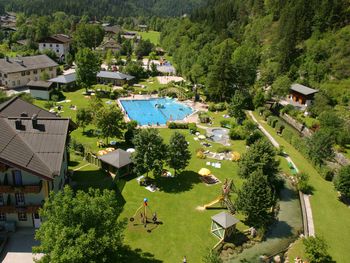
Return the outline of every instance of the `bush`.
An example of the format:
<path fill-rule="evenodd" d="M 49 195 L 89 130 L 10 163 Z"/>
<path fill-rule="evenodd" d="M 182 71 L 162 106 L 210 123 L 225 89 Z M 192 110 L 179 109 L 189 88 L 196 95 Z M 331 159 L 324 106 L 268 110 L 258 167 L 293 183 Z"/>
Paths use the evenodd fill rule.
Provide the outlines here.
<path fill-rule="evenodd" d="M 320 174 L 321 174 L 322 178 L 328 181 L 332 181 L 335 175 L 335 174 L 334 170 L 327 166 L 322 166 Z"/>
<path fill-rule="evenodd" d="M 295 107 L 292 105 L 289 104 L 284 107 L 283 108 L 281 111 L 282 114 L 287 113 L 288 115 L 291 111 L 295 110 Z"/>
<path fill-rule="evenodd" d="M 267 119 L 267 124 L 274 128 L 275 128 L 276 123 L 279 121 L 278 117 L 274 116 L 268 116 Z"/>
<path fill-rule="evenodd" d="M 262 114 L 265 121 L 266 121 L 268 117 L 272 115 L 271 111 L 267 110 L 264 110 L 263 114 Z"/>
<path fill-rule="evenodd" d="M 233 150 L 229 147 L 223 146 L 221 148 L 220 146 L 217 150 L 218 153 L 227 153 Z"/>
<path fill-rule="evenodd" d="M 168 123 L 168 128 L 171 129 L 188 129 L 189 127 L 188 123 L 181 123 L 172 122 Z"/>
<path fill-rule="evenodd" d="M 85 150 L 83 144 L 73 139 L 72 139 L 70 143 L 70 147 L 76 152 L 81 153 L 83 155 Z"/>
<path fill-rule="evenodd" d="M 260 116 L 262 116 L 263 112 L 267 109 L 264 107 L 259 107 L 258 106 L 257 111 Z"/>
<path fill-rule="evenodd" d="M 247 133 L 243 126 L 237 126 L 235 127 L 230 129 L 229 135 L 232 140 L 244 140 L 246 138 L 247 134 Z"/>
<path fill-rule="evenodd" d="M 188 129 L 192 132 L 190 133 L 195 133 L 199 130 L 198 129 L 196 125 L 196 123 L 188 123 Z"/>
<path fill-rule="evenodd" d="M 284 129 L 282 133 L 282 137 L 288 142 L 291 143 L 293 138 L 294 137 L 295 137 L 294 133 L 290 130 L 288 129 Z"/>
<path fill-rule="evenodd" d="M 213 112 L 217 109 L 215 109 L 215 104 L 214 103 L 210 103 L 208 107 L 208 110 L 212 112 Z"/>
<path fill-rule="evenodd" d="M 226 104 L 224 103 L 219 103 L 215 105 L 215 110 L 218 111 L 222 111 L 226 110 Z"/>
<path fill-rule="evenodd" d="M 246 137 L 246 145 L 250 146 L 251 145 L 253 144 L 260 139 L 264 138 L 264 137 L 263 133 L 259 130 L 255 130 Z"/>
<path fill-rule="evenodd" d="M 53 107 L 54 105 L 54 103 L 50 101 L 46 101 L 48 102 L 45 102 L 44 107 L 47 109 L 49 109 Z"/>
<path fill-rule="evenodd" d="M 301 172 L 296 175 L 297 181 L 297 189 L 302 192 L 304 193 L 308 193 L 310 191 L 310 187 L 308 183 L 309 179 L 309 178 L 308 174 L 304 173 L 305 172 Z"/>
<path fill-rule="evenodd" d="M 220 126 L 226 128 L 230 128 L 231 126 L 231 121 L 227 119 L 222 120 L 220 122 Z"/>
<path fill-rule="evenodd" d="M 199 119 L 201 123 L 208 123 L 210 122 L 210 118 L 208 114 L 204 112 L 200 112 L 199 115 Z"/>
<path fill-rule="evenodd" d="M 277 132 L 278 133 L 282 133 L 282 131 L 283 131 L 285 127 L 283 123 L 281 121 L 277 121 L 275 125 L 275 129 Z"/>

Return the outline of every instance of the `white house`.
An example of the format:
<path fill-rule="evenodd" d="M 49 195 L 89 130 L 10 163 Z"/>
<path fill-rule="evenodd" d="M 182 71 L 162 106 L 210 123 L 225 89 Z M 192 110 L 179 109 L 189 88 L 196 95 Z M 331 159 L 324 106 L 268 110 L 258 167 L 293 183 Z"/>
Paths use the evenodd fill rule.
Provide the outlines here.
<path fill-rule="evenodd" d="M 26 86 L 30 81 L 36 81 L 40 80 L 40 76 L 45 72 L 51 78 L 56 77 L 57 73 L 57 68 L 58 64 L 47 56 L 45 55 L 38 55 L 36 56 L 32 56 L 11 58 L 5 57 L 4 59 L 0 59 L 0 86 L 4 86 L 5 88 L 10 89 Z"/>
<path fill-rule="evenodd" d="M 42 52 L 45 50 L 51 50 L 56 53 L 56 56 L 60 59 L 58 60 L 63 61 L 66 55 L 69 53 L 70 49 L 70 44 L 72 40 L 69 36 L 62 34 L 57 34 L 48 37 L 39 41 L 39 51 Z"/>

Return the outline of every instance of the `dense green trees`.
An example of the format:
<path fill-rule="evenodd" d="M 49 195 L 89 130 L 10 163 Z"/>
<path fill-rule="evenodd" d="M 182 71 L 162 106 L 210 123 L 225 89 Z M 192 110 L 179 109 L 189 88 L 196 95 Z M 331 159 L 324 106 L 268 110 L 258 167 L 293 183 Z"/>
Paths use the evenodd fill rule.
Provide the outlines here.
<path fill-rule="evenodd" d="M 76 69 L 77 79 L 77 84 L 86 89 L 86 90 L 96 83 L 96 76 L 100 69 L 100 62 L 99 58 L 96 53 L 95 53 L 91 50 L 88 48 L 82 48 L 77 52 L 76 59 L 77 71 Z"/>
<path fill-rule="evenodd" d="M 83 132 L 85 128 L 85 127 L 91 123 L 93 119 L 93 115 L 90 109 L 84 108 L 79 108 L 77 111 L 76 117 L 76 121 L 78 126 L 83 128 Z"/>
<path fill-rule="evenodd" d="M 123 224 L 117 221 L 121 211 L 121 206 L 117 203 L 114 192 L 106 190 L 103 191 L 90 189 L 89 192 L 79 191 L 75 193 L 68 186 L 56 194 L 51 192 L 49 199 L 45 201 L 44 207 L 40 212 L 41 217 L 45 219 L 41 226 L 36 232 L 35 238 L 40 241 L 40 245 L 34 248 L 34 252 L 40 252 L 45 254 L 38 262 L 75 262 L 79 263 L 88 262 L 117 262 L 121 255 Z"/>
<path fill-rule="evenodd" d="M 324 163 L 325 161 L 330 159 L 334 156 L 333 145 L 335 141 L 329 131 L 325 130 L 320 130 L 316 132 L 307 140 L 307 143 L 308 147 L 307 151 L 310 158 L 315 164 L 320 165 Z"/>
<path fill-rule="evenodd" d="M 189 161 L 191 158 L 191 154 L 189 150 L 188 144 L 184 135 L 178 132 L 174 132 L 171 137 L 170 140 L 168 147 L 168 154 L 167 163 L 169 167 L 174 169 L 174 176 L 176 176 L 176 173 L 179 169 L 180 171 L 185 168 L 186 168 L 189 163 Z"/>
<path fill-rule="evenodd" d="M 305 247 L 305 252 L 307 257 L 310 262 L 311 263 L 330 263 L 334 262 L 331 257 L 328 253 L 328 246 L 325 241 L 325 240 L 319 237 L 309 237 L 302 240 Z"/>
<path fill-rule="evenodd" d="M 346 198 L 350 198 L 350 165 L 343 167 L 340 169 L 334 182 L 336 190 L 340 192 L 342 196 Z"/>
<path fill-rule="evenodd" d="M 95 48 L 100 45 L 103 39 L 104 35 L 104 31 L 102 27 L 103 26 L 93 24 L 79 23 L 74 33 L 73 38 L 75 46 L 80 49 L 83 48 L 91 48 L 89 49 Z"/>

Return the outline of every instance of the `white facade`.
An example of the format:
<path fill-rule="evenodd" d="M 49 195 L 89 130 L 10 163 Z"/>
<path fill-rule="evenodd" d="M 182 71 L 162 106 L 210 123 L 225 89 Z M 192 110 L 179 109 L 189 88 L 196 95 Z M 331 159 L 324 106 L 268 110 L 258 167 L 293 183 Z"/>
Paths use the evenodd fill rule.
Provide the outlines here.
<path fill-rule="evenodd" d="M 61 58 L 66 56 L 69 52 L 70 47 L 69 43 L 39 43 L 39 51 L 42 52 L 46 50 L 51 50 L 56 53 L 57 58 Z"/>
<path fill-rule="evenodd" d="M 5 73 L 0 71 L 0 86 L 3 86 L 7 88 L 14 88 L 26 86 L 29 81 L 36 81 L 40 80 L 40 76 L 45 72 L 48 74 L 49 78 L 53 78 L 57 76 L 57 67 L 51 67 L 47 68 L 44 68 L 24 71 L 11 73 Z"/>

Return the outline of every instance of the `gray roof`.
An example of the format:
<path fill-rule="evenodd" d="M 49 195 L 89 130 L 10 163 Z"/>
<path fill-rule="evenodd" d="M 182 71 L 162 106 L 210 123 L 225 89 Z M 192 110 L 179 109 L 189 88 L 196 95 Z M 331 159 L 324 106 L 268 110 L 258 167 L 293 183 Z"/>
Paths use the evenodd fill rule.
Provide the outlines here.
<path fill-rule="evenodd" d="M 212 220 L 219 224 L 220 225 L 224 228 L 226 229 L 238 223 L 240 221 L 232 215 L 226 212 L 222 212 L 213 216 L 212 215 Z"/>
<path fill-rule="evenodd" d="M 291 90 L 295 91 L 304 95 L 310 95 L 318 92 L 318 90 L 313 89 L 300 84 L 292 84 L 291 86 Z"/>
<path fill-rule="evenodd" d="M 56 115 L 38 107 L 20 99 L 19 97 L 13 97 L 13 98 L 1 104 L 0 105 L 0 114 L 7 117 L 15 117 L 19 116 L 23 113 L 27 113 L 27 114 L 30 118 L 33 114 L 37 114 L 39 118 L 40 117 L 50 117 L 52 118 L 57 117 Z"/>
<path fill-rule="evenodd" d="M 47 88 L 47 89 L 51 87 L 52 83 L 52 82 L 43 81 L 39 80 L 40 81 L 35 81 L 31 80 L 31 81 L 27 83 L 27 86 L 31 88 L 32 86 L 33 88 L 38 87 Z"/>
<path fill-rule="evenodd" d="M 29 70 L 45 68 L 58 66 L 58 64 L 47 56 L 45 55 L 39 55 L 35 56 L 22 57 L 12 58 L 6 58 L 0 59 L 0 71 L 6 73 L 20 72 Z"/>
<path fill-rule="evenodd" d="M 97 77 L 102 78 L 114 79 L 125 80 L 129 80 L 134 79 L 134 77 L 130 75 L 125 74 L 120 72 L 104 71 L 100 71 L 97 75 Z"/>
<path fill-rule="evenodd" d="M 60 75 L 55 78 L 50 79 L 49 82 L 59 83 L 62 84 L 67 84 L 72 83 L 76 81 L 76 73 L 69 73 L 71 74 L 64 75 Z"/>
<path fill-rule="evenodd" d="M 120 168 L 132 163 L 131 157 L 131 153 L 125 151 L 120 149 L 117 149 L 117 150 L 110 152 L 107 154 L 99 157 L 100 160 L 114 167 L 119 168 Z"/>
<path fill-rule="evenodd" d="M 63 34 L 55 34 L 39 41 L 39 43 L 70 43 L 72 40 L 72 38 L 67 35 Z"/>

